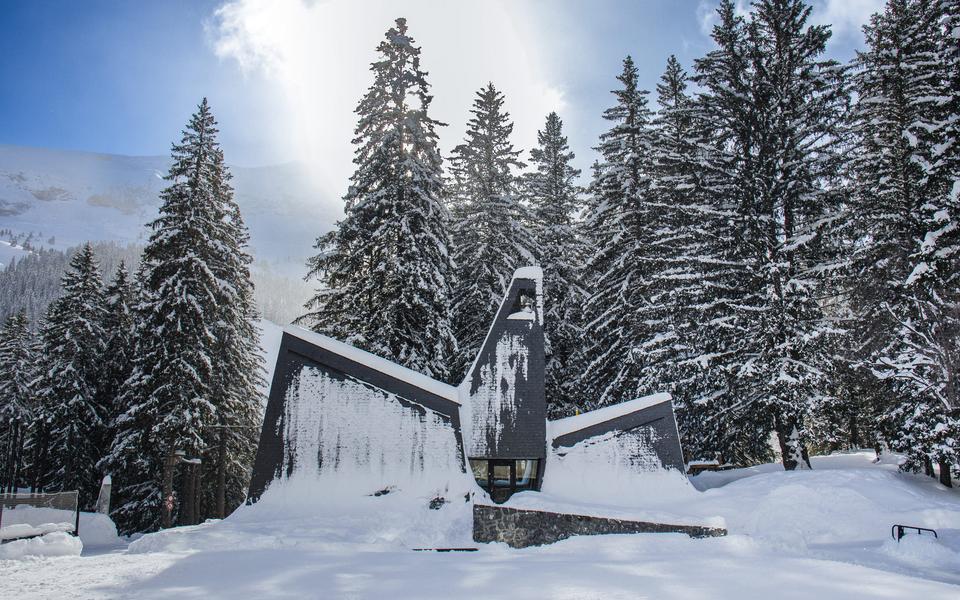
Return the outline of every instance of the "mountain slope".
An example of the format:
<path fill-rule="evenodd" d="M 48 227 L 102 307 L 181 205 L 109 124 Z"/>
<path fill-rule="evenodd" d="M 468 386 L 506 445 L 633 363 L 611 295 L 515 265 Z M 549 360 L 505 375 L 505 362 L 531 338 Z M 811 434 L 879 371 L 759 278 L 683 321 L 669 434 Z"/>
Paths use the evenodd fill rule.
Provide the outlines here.
<path fill-rule="evenodd" d="M 141 244 L 149 234 L 144 225 L 154 218 L 159 204 L 158 195 L 166 183 L 162 178 L 167 169 L 169 159 L 165 157 L 138 157 L 4 145 L 0 145 L 0 227 L 21 234 L 36 233 L 40 244 L 63 249 L 91 239 Z M 251 249 L 256 261 L 270 263 L 279 270 L 292 276 L 304 273 L 304 261 L 312 252 L 312 244 L 318 235 L 329 230 L 342 214 L 342 203 L 339 198 L 325 198 L 306 167 L 298 162 L 257 168 L 231 167 L 237 200 L 251 233 Z"/>

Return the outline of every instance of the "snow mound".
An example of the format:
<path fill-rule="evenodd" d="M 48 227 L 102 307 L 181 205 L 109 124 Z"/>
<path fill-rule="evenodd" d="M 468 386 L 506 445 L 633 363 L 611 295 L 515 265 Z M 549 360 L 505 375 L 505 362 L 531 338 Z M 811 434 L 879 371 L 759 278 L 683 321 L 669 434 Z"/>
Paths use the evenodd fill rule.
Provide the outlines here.
<path fill-rule="evenodd" d="M 143 536 L 129 545 L 128 553 L 215 551 L 292 548 L 307 550 L 327 550 L 359 546 L 383 550 L 403 550 L 411 548 L 458 547 L 472 545 L 472 505 L 463 493 L 446 495 L 431 508 L 432 495 L 398 489 L 391 490 L 381 495 L 356 496 L 348 500 L 341 496 L 337 502 L 317 502 L 330 488 L 305 478 L 275 482 L 255 504 L 241 507 L 223 521 L 212 521 L 196 526 L 175 528 Z"/>
<path fill-rule="evenodd" d="M 933 567 L 956 573 L 960 571 L 960 554 L 944 545 L 936 538 L 931 535 L 916 535 L 908 534 L 898 542 L 890 539 L 885 542 L 880 549 L 881 553 L 908 566 L 923 568 Z"/>
<path fill-rule="evenodd" d="M 12 541 L 0 546 L 0 560 L 21 560 L 39 557 L 72 556 L 79 556 L 83 548 L 83 544 L 80 539 L 68 533 L 60 531 L 55 531 L 39 537 Z"/>
<path fill-rule="evenodd" d="M 13 537 L 21 535 L 14 527 L 19 527 L 27 536 L 46 532 L 45 525 L 56 524 L 59 531 L 73 531 L 76 515 L 73 511 L 21 505 L 13 509 L 4 510 L 2 516 L 3 533 L 0 537 Z M 80 512 L 79 537 L 85 548 L 118 547 L 123 543 L 117 532 L 116 526 L 110 517 L 99 513 Z M 31 528 L 30 532 L 25 528 Z"/>

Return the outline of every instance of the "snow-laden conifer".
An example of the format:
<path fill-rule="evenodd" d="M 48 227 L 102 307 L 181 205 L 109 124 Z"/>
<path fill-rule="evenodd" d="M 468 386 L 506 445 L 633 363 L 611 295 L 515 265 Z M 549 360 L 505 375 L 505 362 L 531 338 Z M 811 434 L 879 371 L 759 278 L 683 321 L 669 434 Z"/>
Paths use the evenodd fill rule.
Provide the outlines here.
<path fill-rule="evenodd" d="M 81 504 L 87 506 L 93 504 L 100 479 L 97 464 L 103 453 L 106 429 L 106 412 L 100 401 L 101 365 L 104 349 L 104 335 L 102 325 L 105 311 L 102 278 L 90 244 L 86 244 L 75 253 L 62 279 L 62 296 L 53 302 L 49 308 L 42 331 L 41 364 L 37 389 L 39 408 L 33 434 L 37 436 L 34 444 L 44 457 L 35 464 L 38 487 L 48 490 L 79 490 Z"/>
<path fill-rule="evenodd" d="M 260 403 L 255 385 L 260 376 L 249 276 L 246 231 L 233 198 L 213 115 L 205 98 L 191 118 L 180 143 L 172 147 L 172 164 L 166 178 L 171 183 L 161 194 L 160 216 L 151 223 L 152 232 L 138 272 L 139 299 L 136 306 L 135 351 L 134 368 L 122 391 L 113 446 L 102 465 L 113 474 L 117 501 L 112 514 L 122 532 L 152 530 L 161 523 L 163 461 L 173 453 L 182 452 L 189 458 L 202 458 L 209 474 L 203 477 L 204 514 L 212 516 L 217 512 L 211 501 L 222 465 L 214 451 L 224 427 L 234 427 L 240 444 L 232 450 L 237 461 L 247 461 L 257 434 L 249 419 Z M 235 501 L 242 496 L 245 483 L 235 469 L 223 464 L 231 488 L 226 494 Z M 175 499 L 174 523 L 184 506 Z"/>
<path fill-rule="evenodd" d="M 108 430 L 107 439 L 112 442 L 115 433 L 113 429 L 121 408 L 119 398 L 124 384 L 131 373 L 135 349 L 134 338 L 135 331 L 134 306 L 136 299 L 136 287 L 125 265 L 121 260 L 112 280 L 105 289 L 105 308 L 102 326 L 104 338 L 104 352 L 101 362 L 102 373 L 98 391 L 100 402 L 105 411 L 106 425 Z"/>
<path fill-rule="evenodd" d="M 652 190 L 653 160 L 653 135 L 646 91 L 639 89 L 637 68 L 628 56 L 617 79 L 622 87 L 612 91 L 617 102 L 602 115 L 611 128 L 601 135 L 598 149 L 602 158 L 595 168 L 585 226 L 590 252 L 586 263 L 588 298 L 585 306 L 583 355 L 582 404 L 595 407 L 632 399 L 647 391 L 647 382 L 642 379 L 643 344 L 650 338 L 648 326 L 641 321 L 641 310 L 648 301 L 648 287 L 653 271 L 654 250 L 646 245 L 657 226 L 661 213 L 654 208 Z"/>
<path fill-rule="evenodd" d="M 723 445 L 763 454 L 764 429 L 777 431 L 786 469 L 798 467 L 794 457 L 806 455 L 804 421 L 812 403 L 826 388 L 824 373 L 832 358 L 829 343 L 836 330 L 823 297 L 824 278 L 837 268 L 832 232 L 840 208 L 837 187 L 839 130 L 846 100 L 841 66 L 823 57 L 830 28 L 809 24 L 810 7 L 799 0 L 763 0 L 755 3 L 749 19 L 742 19 L 731 1 L 722 2 L 713 36 L 718 48 L 697 62 L 697 81 L 703 89 L 700 98 L 709 128 L 707 139 L 714 140 L 715 169 L 725 174 L 708 193 L 716 217 L 711 261 L 716 267 L 713 299 L 709 300 L 715 315 L 704 322 L 704 359 L 724 374 L 712 400 L 718 431 L 725 431 Z"/>
<path fill-rule="evenodd" d="M 957 342 L 960 331 L 960 296 L 956 290 L 958 267 L 957 201 L 956 134 L 956 42 L 951 33 L 949 4 L 918 0 L 889 0 L 883 12 L 876 14 L 864 29 L 868 48 L 857 56 L 855 82 L 858 102 L 851 122 L 855 140 L 851 163 L 854 187 L 850 221 L 854 236 L 851 291 L 857 318 L 858 360 L 890 386 L 883 421 L 894 447 L 908 455 L 908 468 L 923 469 L 931 462 L 947 465 L 957 462 L 960 433 L 955 412 L 960 405 L 956 380 L 960 365 Z M 945 481 L 949 481 L 949 465 L 942 468 Z"/>
<path fill-rule="evenodd" d="M 436 127 L 443 125 L 429 115 L 432 98 L 420 58 L 420 49 L 408 33 L 407 20 L 400 18 L 377 48 L 379 59 L 371 65 L 374 81 L 355 109 L 359 119 L 355 132 L 354 170 L 345 200 L 345 217 L 332 232 L 317 239 L 318 254 L 311 259 L 309 277 L 316 277 L 321 285 L 300 321 L 322 332 L 436 378 L 446 378 L 448 361 L 455 346 L 450 324 L 450 299 L 453 273 L 449 249 L 448 214 L 441 200 L 442 184 L 441 158 L 437 148 Z"/>
<path fill-rule="evenodd" d="M 454 261 L 457 271 L 456 285 L 453 295 L 453 322 L 459 350 L 451 368 L 455 379 L 463 374 L 478 352 L 515 269 L 534 262 L 534 239 L 527 225 L 527 209 L 521 202 L 518 172 L 524 165 L 519 159 L 521 151 L 515 149 L 510 139 L 514 126 L 509 114 L 504 108 L 505 97 L 491 82 L 476 93 L 464 142 L 453 149 L 453 169 L 452 211 L 454 218 Z"/>
<path fill-rule="evenodd" d="M 585 248 L 579 225 L 581 190 L 576 181 L 581 172 L 571 164 L 575 156 L 569 148 L 562 121 L 554 111 L 547 116 L 544 128 L 538 132 L 538 146 L 530 151 L 533 170 L 524 176 L 524 192 L 531 206 L 531 229 L 535 237 L 537 254 L 544 274 L 544 323 L 547 358 L 545 374 L 545 388 L 549 415 L 554 418 L 575 413 L 576 359 L 582 338 L 580 319 L 585 293 L 581 280 Z"/>
<path fill-rule="evenodd" d="M 28 486 L 28 455 L 26 451 L 26 443 L 34 412 L 34 383 L 36 359 L 36 349 L 25 311 L 21 311 L 7 318 L 0 331 L 0 492 L 15 492 L 19 488 Z"/>

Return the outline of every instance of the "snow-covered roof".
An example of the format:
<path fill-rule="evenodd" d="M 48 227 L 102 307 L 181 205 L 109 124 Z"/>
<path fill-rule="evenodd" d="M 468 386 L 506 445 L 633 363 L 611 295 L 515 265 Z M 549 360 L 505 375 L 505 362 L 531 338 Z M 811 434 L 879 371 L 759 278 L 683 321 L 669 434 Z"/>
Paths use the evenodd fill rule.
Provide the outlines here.
<path fill-rule="evenodd" d="M 591 411 L 585 413 L 548 422 L 547 431 L 548 438 L 552 439 L 627 415 L 661 403 L 671 401 L 671 394 L 662 392 L 633 400 Z"/>
<path fill-rule="evenodd" d="M 294 325 L 284 326 L 284 332 L 352 361 L 363 365 L 413 386 L 451 401 L 457 404 L 461 404 L 456 388 L 427 376 L 360 349 L 329 337 Z"/>

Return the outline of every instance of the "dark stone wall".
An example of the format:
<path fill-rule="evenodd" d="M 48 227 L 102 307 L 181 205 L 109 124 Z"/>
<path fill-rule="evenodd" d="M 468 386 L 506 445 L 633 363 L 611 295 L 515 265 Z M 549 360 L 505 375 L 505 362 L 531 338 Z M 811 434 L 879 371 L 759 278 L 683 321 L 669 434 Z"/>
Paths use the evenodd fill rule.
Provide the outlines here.
<path fill-rule="evenodd" d="M 426 408 L 434 411 L 450 423 L 457 441 L 459 457 L 463 461 L 463 443 L 460 424 L 459 404 L 313 344 L 288 333 L 284 333 L 282 339 L 256 455 L 247 498 L 247 504 L 255 503 L 271 483 L 282 475 L 283 464 L 293 464 L 285 459 L 284 418 L 288 390 L 302 369 L 307 366 L 321 370 L 336 380 L 352 379 L 365 385 L 393 394 L 402 405 L 424 413 Z"/>
<path fill-rule="evenodd" d="M 470 383 L 470 402 L 475 415 L 482 414 L 480 422 L 474 421 L 473 440 L 467 451 L 470 458 L 546 458 L 546 403 L 544 393 L 545 358 L 541 308 L 543 299 L 537 297 L 536 280 L 518 278 L 513 280 L 505 299 L 496 316 L 472 369 L 464 379 Z M 497 359 L 496 349 L 499 342 L 511 334 L 522 338 L 528 356 L 526 374 L 515 381 L 515 414 L 505 409 L 499 415 L 483 414 L 483 400 L 481 396 L 482 373 L 485 367 L 493 367 Z M 522 293 L 533 300 L 535 314 L 533 320 L 516 320 L 508 317 L 522 309 L 520 298 Z"/>
<path fill-rule="evenodd" d="M 614 519 L 581 515 L 517 509 L 504 507 L 474 504 L 473 513 L 473 540 L 480 543 L 503 542 L 514 548 L 520 548 L 553 543 L 573 536 L 584 535 L 638 533 L 682 533 L 694 538 L 717 537 L 727 535 L 726 529 L 702 526 L 680 525 Z"/>
<path fill-rule="evenodd" d="M 628 431 L 644 427 L 653 428 L 656 441 L 654 449 L 664 468 L 675 468 L 684 473 L 684 461 L 672 404 L 669 400 L 632 413 L 606 421 L 557 437 L 552 440 L 552 448 L 561 452 L 564 447 L 571 447 L 584 440 L 616 431 Z"/>

